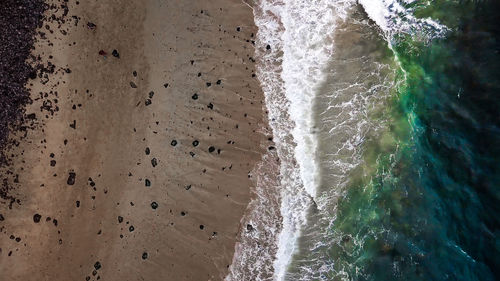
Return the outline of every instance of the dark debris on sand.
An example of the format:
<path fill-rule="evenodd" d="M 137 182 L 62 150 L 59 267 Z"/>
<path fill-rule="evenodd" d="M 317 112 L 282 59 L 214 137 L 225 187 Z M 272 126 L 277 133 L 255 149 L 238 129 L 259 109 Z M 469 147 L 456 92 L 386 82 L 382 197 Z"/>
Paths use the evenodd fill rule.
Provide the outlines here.
<path fill-rule="evenodd" d="M 0 3 L 0 148 L 3 152 L 9 133 L 9 129 L 19 125 L 23 118 L 24 106 L 30 102 L 30 95 L 25 86 L 30 78 L 36 77 L 35 68 L 26 61 L 30 58 L 34 42 L 34 38 L 37 27 L 41 27 L 43 20 L 43 14 L 46 8 L 43 0 L 2 0 Z M 2 162 L 6 161 L 2 152 L 1 157 Z"/>
<path fill-rule="evenodd" d="M 43 85 L 50 80 L 48 75 L 56 72 L 56 66 L 49 61 L 45 66 L 40 57 L 36 57 L 31 53 L 34 47 L 35 36 L 39 36 L 42 40 L 46 39 L 45 35 L 46 29 L 40 30 L 45 21 L 60 24 L 65 21 L 69 9 L 66 1 L 62 0 L 58 3 L 47 5 L 44 0 L 0 0 L 0 7 L 0 167 L 8 169 L 11 156 L 6 151 L 9 147 L 19 145 L 18 140 L 9 139 L 9 132 L 19 131 L 26 136 L 28 129 L 33 129 L 40 120 L 36 113 L 26 114 L 25 106 L 32 103 L 27 86 L 31 79 L 39 78 Z M 13 202 L 19 202 L 9 193 L 13 186 L 7 176 L 11 171 L 3 173 L 0 185 L 0 198 L 4 200 L 10 200 L 10 208 Z M 41 109 L 52 115 L 59 109 L 50 100 L 46 98 Z M 65 73 L 70 73 L 70 69 L 65 69 Z M 50 15 L 46 15 L 45 11 L 50 11 Z M 64 29 L 60 33 L 65 34 Z"/>

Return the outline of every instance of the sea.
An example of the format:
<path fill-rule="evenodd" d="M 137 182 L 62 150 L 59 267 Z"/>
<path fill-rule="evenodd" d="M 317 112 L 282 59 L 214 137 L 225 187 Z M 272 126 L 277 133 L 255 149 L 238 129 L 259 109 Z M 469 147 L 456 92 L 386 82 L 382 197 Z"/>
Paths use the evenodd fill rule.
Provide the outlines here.
<path fill-rule="evenodd" d="M 256 44 L 258 77 L 265 95 L 266 106 L 276 148 L 265 156 L 253 172 L 256 176 L 255 195 L 242 222 L 243 228 L 227 280 L 496 280 L 500 277 L 500 1 L 482 0 L 255 0 L 251 4 L 258 29 Z"/>

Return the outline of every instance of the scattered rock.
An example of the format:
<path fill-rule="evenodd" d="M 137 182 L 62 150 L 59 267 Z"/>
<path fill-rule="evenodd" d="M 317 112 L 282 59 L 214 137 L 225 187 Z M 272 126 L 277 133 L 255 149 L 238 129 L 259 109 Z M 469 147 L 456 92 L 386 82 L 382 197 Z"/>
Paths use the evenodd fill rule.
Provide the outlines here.
<path fill-rule="evenodd" d="M 95 30 L 97 26 L 93 23 L 92 22 L 88 22 L 87 25 L 88 28 L 92 30 Z"/>
<path fill-rule="evenodd" d="M 123 222 L 123 217 L 122 216 L 118 216 L 118 222 L 121 223 Z"/>
<path fill-rule="evenodd" d="M 102 266 L 100 262 L 98 260 L 94 265 L 95 270 L 97 270 L 101 269 Z"/>
<path fill-rule="evenodd" d="M 195 100 L 199 99 L 198 98 L 198 93 L 197 95 L 196 93 L 192 95 L 192 99 Z"/>
<path fill-rule="evenodd" d="M 176 140 L 172 140 L 171 142 L 171 146 L 176 146 L 177 145 L 177 141 Z"/>
<path fill-rule="evenodd" d="M 146 187 L 150 187 L 151 185 L 151 181 L 149 179 L 145 179 L 145 185 Z"/>
<path fill-rule="evenodd" d="M 112 51 L 112 55 L 117 58 L 121 57 L 120 56 L 117 50 L 116 49 Z"/>
<path fill-rule="evenodd" d="M 194 140 L 192 143 L 193 146 L 195 147 L 199 145 L 199 141 L 198 140 Z"/>
<path fill-rule="evenodd" d="M 152 210 L 153 209 L 157 209 L 158 207 L 158 203 L 156 202 L 152 202 L 151 205 Z"/>
<path fill-rule="evenodd" d="M 130 85 L 132 88 L 137 88 L 137 85 L 133 82 L 131 80 Z"/>
<path fill-rule="evenodd" d="M 74 185 L 76 180 L 76 173 L 74 172 L 69 172 L 69 175 L 67 180 L 67 184 L 70 185 Z"/>
<path fill-rule="evenodd" d="M 253 230 L 253 226 L 251 224 L 247 224 L 247 228 L 246 226 L 247 231 L 252 231 Z"/>
<path fill-rule="evenodd" d="M 151 161 L 152 166 L 155 167 L 156 167 L 158 163 L 157 164 L 157 159 L 155 158 L 154 157 Z"/>
<path fill-rule="evenodd" d="M 129 232 L 133 232 L 135 230 L 134 226 L 130 226 L 129 228 Z"/>
<path fill-rule="evenodd" d="M 37 213 L 37 215 L 36 213 L 33 217 L 33 221 L 36 223 L 39 223 L 41 219 L 41 215 Z"/>
<path fill-rule="evenodd" d="M 208 150 L 210 153 L 214 152 L 215 151 L 215 147 L 211 146 L 210 146 Z"/>
<path fill-rule="evenodd" d="M 146 252 L 145 251 L 142 255 L 142 259 L 145 260 L 148 258 L 148 253 Z"/>

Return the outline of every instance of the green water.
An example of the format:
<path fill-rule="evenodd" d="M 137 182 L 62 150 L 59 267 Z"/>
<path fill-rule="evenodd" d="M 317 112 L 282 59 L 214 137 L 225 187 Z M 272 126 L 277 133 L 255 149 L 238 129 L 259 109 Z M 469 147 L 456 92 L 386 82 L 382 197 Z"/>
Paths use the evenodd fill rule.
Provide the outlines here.
<path fill-rule="evenodd" d="M 393 58 L 400 62 L 395 89 L 386 113 L 390 116 L 388 132 L 365 143 L 364 164 L 353 173 L 345 196 L 338 203 L 337 217 L 329 227 L 331 232 L 342 239 L 328 245 L 329 258 L 333 261 L 333 268 L 321 279 L 335 280 L 343 278 L 350 280 L 496 280 L 500 273 L 500 128 L 500 4 L 494 1 L 432 1 L 429 5 L 413 4 L 417 17 L 432 17 L 449 27 L 451 31 L 443 38 L 425 42 L 413 36 L 401 35 L 392 40 Z"/>

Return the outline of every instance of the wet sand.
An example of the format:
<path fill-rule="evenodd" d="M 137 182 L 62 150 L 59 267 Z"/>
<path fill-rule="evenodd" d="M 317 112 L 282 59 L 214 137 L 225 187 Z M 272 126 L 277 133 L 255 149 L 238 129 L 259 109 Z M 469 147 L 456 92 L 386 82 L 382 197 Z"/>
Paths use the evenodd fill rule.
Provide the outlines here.
<path fill-rule="evenodd" d="M 33 101 L 26 113 L 36 113 L 37 126 L 9 150 L 13 163 L 2 170 L 15 188 L 11 192 L 19 203 L 1 202 L 0 213 L 4 219 L 0 224 L 0 270 L 5 280 L 222 280 L 231 262 L 239 232 L 245 229 L 240 223 L 255 184 L 251 172 L 269 144 L 268 136 L 261 132 L 267 126 L 262 94 L 256 77 L 253 40 L 256 32 L 251 8 L 240 0 L 188 1 L 164 1 L 152 0 L 130 1 L 107 0 L 70 2 L 64 23 L 48 22 L 49 28 L 42 27 L 47 38 L 39 37 L 34 53 L 41 56 L 42 62 L 55 64 L 55 73 L 35 79 L 29 87 Z M 19 139 L 24 132 L 10 134 L 13 140 Z M 64 13 L 61 9 L 52 9 L 48 12 Z"/>

